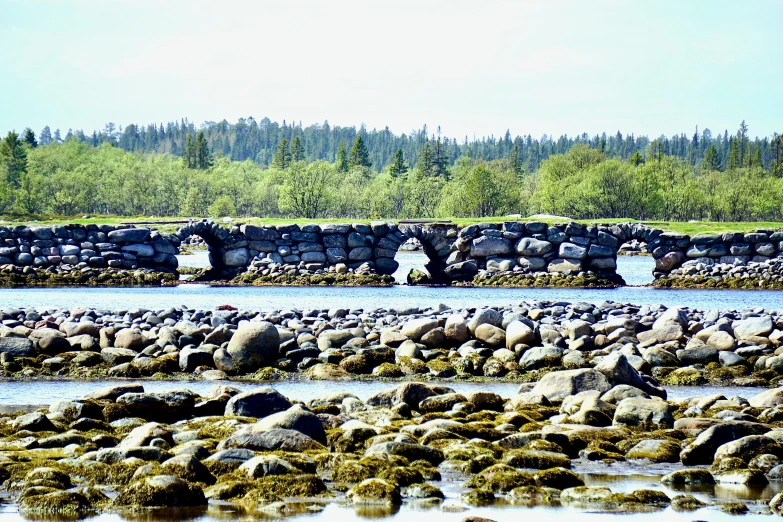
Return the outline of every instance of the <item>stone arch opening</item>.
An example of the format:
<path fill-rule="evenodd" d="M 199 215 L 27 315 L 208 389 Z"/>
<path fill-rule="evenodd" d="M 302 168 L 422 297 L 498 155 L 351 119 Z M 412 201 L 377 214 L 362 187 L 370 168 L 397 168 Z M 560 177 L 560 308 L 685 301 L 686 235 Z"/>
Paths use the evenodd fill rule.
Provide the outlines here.
<path fill-rule="evenodd" d="M 424 267 L 429 276 L 428 284 L 446 284 L 451 282 L 451 278 L 444 272 L 448 265 L 448 259 L 451 253 L 451 247 L 457 235 L 457 225 L 433 224 L 400 223 L 399 230 L 406 239 L 416 239 L 422 247 L 422 251 L 427 258 Z"/>
<path fill-rule="evenodd" d="M 175 234 L 182 242 L 192 236 L 198 236 L 202 238 L 207 246 L 208 258 L 210 266 L 200 278 L 207 279 L 216 278 L 225 274 L 229 268 L 225 262 L 226 245 L 231 237 L 229 231 L 219 225 L 211 220 L 204 219 L 199 221 L 191 222 L 179 229 Z"/>

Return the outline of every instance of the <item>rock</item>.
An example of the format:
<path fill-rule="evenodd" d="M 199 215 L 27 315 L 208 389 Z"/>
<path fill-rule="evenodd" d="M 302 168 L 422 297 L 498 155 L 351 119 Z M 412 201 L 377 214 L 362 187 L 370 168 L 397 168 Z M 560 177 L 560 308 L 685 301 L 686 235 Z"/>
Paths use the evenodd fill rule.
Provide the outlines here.
<path fill-rule="evenodd" d="M 468 328 L 471 333 L 475 333 L 476 329 L 483 324 L 490 324 L 494 326 L 501 327 L 502 325 L 502 316 L 498 311 L 491 308 L 484 308 L 477 311 L 468 323 Z"/>
<path fill-rule="evenodd" d="M 225 412 L 225 416 L 237 416 L 262 418 L 272 414 L 286 410 L 291 407 L 290 401 L 280 393 L 268 386 L 263 386 L 251 391 L 238 394 L 233 396 L 226 405 Z"/>
<path fill-rule="evenodd" d="M 405 457 L 412 462 L 418 460 L 425 460 L 436 466 L 440 464 L 445 458 L 442 451 L 425 445 L 411 443 L 395 442 L 385 442 L 370 446 L 365 452 L 365 456 L 389 456 L 396 455 Z"/>
<path fill-rule="evenodd" d="M 110 231 L 107 236 L 109 241 L 113 243 L 144 243 L 150 238 L 150 230 L 146 228 L 124 228 L 126 229 L 121 229 Z"/>
<path fill-rule="evenodd" d="M 242 448 L 257 451 L 288 451 L 301 452 L 311 450 L 325 450 L 324 446 L 301 432 L 293 430 L 276 428 L 267 431 L 257 432 L 249 431 L 235 434 L 222 441 L 218 446 L 218 449 Z"/>
<path fill-rule="evenodd" d="M 166 427 L 156 422 L 149 422 L 135 428 L 117 444 L 116 448 L 133 448 L 137 447 L 148 446 L 152 440 L 157 439 L 164 440 L 170 446 L 174 445 L 173 436 L 172 432 Z"/>
<path fill-rule="evenodd" d="M 35 357 L 37 354 L 33 341 L 27 338 L 15 337 L 0 337 L 0 353 L 6 353 L 15 357 Z"/>
<path fill-rule="evenodd" d="M 572 259 L 581 260 L 586 258 L 588 252 L 587 248 L 569 242 L 565 242 L 560 244 L 559 249 L 559 257 L 567 260 Z"/>
<path fill-rule="evenodd" d="M 333 348 L 340 348 L 353 338 L 354 336 L 351 330 L 342 330 L 328 329 L 330 330 L 325 330 L 318 335 L 318 348 L 323 351 Z"/>
<path fill-rule="evenodd" d="M 580 392 L 588 390 L 596 390 L 602 393 L 608 391 L 611 387 L 605 375 L 594 369 L 574 369 L 547 373 L 536 385 L 532 390 L 532 394 L 545 396 L 549 400 L 559 401 L 570 395 L 574 395 Z"/>
<path fill-rule="evenodd" d="M 233 368 L 217 367 L 224 371 L 235 371 L 241 373 L 248 373 L 253 372 L 263 367 L 270 366 L 277 359 L 280 345 L 280 336 L 275 326 L 271 323 L 264 321 L 258 323 L 252 322 L 241 324 L 230 340 L 226 352 L 233 361 Z"/>
<path fill-rule="evenodd" d="M 121 385 L 113 385 L 104 387 L 89 393 L 83 397 L 84 399 L 103 400 L 109 400 L 114 401 L 121 396 L 127 393 L 144 393 L 144 387 L 140 384 L 125 384 Z"/>
<path fill-rule="evenodd" d="M 449 393 L 454 393 L 453 389 L 443 386 L 431 386 L 426 384 L 413 382 L 406 382 L 394 388 L 379 392 L 367 399 L 366 403 L 371 406 L 382 406 L 391 407 L 403 403 L 407 404 L 414 409 L 418 409 L 420 402 L 429 397 Z"/>
<path fill-rule="evenodd" d="M 214 484 L 216 481 L 215 477 L 209 471 L 206 466 L 190 455 L 180 454 L 165 461 L 160 465 L 163 471 L 177 476 L 191 482 L 198 482 L 210 485 Z"/>
<path fill-rule="evenodd" d="M 39 412 L 34 412 L 28 414 L 22 415 L 13 420 L 11 424 L 14 430 L 19 431 L 25 430 L 33 432 L 50 431 L 58 431 L 57 429 L 47 416 Z"/>
<path fill-rule="evenodd" d="M 661 478 L 661 483 L 667 485 L 710 485 L 715 484 L 714 477 L 707 469 L 682 469 L 671 472 Z"/>
<path fill-rule="evenodd" d="M 680 457 L 682 463 L 686 465 L 709 464 L 713 462 L 716 450 L 723 444 L 751 435 L 760 435 L 770 430 L 765 425 L 741 421 L 727 421 L 712 426 L 701 432 L 692 443 L 688 444 L 681 452 Z"/>
<path fill-rule="evenodd" d="M 625 355 L 619 352 L 615 352 L 602 359 L 595 369 L 605 375 L 609 382 L 614 385 L 623 384 L 635 387 L 651 395 L 658 396 L 662 398 L 666 398 L 666 394 L 665 390 L 650 385 L 628 361 Z"/>
<path fill-rule="evenodd" d="M 506 332 L 506 347 L 510 350 L 514 350 L 516 346 L 520 345 L 533 346 L 537 342 L 537 338 L 534 329 L 527 324 L 521 321 L 513 321 L 507 325 Z"/>
<path fill-rule="evenodd" d="M 296 468 L 287 461 L 276 456 L 272 455 L 261 455 L 250 459 L 241 464 L 239 469 L 247 474 L 249 478 L 254 479 L 272 475 L 283 475 L 296 473 Z"/>
<path fill-rule="evenodd" d="M 121 396 L 117 399 L 117 404 L 122 405 L 129 415 L 151 421 L 170 422 L 187 418 L 192 414 L 195 403 L 196 394 L 188 390 L 173 390 L 168 392 L 156 393 L 128 393 Z"/>
<path fill-rule="evenodd" d="M 379 478 L 370 478 L 363 481 L 349 490 L 346 495 L 347 500 L 355 505 L 369 504 L 392 505 L 399 505 L 402 501 L 399 487 Z"/>
<path fill-rule="evenodd" d="M 756 395 L 750 398 L 749 401 L 750 405 L 757 408 L 769 408 L 783 405 L 783 388 L 772 388 Z"/>
<path fill-rule="evenodd" d="M 489 236 L 483 236 L 483 235 L 472 241 L 470 252 L 472 257 L 503 256 L 513 253 L 513 248 L 511 242 L 507 239 L 499 237 Z"/>
<path fill-rule="evenodd" d="M 463 343 L 469 339 L 470 333 L 468 329 L 467 323 L 461 315 L 453 314 L 447 318 L 444 329 L 445 337 L 451 342 L 455 344 L 459 344 Z"/>
<path fill-rule="evenodd" d="M 506 345 L 506 335 L 504 330 L 496 326 L 489 324 L 482 324 L 476 328 L 475 333 L 476 338 L 491 347 L 498 347 Z"/>
<path fill-rule="evenodd" d="M 762 471 L 755 469 L 737 469 L 728 471 L 721 472 L 714 475 L 715 482 L 718 484 L 756 485 L 765 485 L 769 482 Z"/>
<path fill-rule="evenodd" d="M 778 457 L 783 457 L 783 447 L 775 439 L 762 435 L 750 435 L 723 444 L 716 449 L 714 459 L 715 461 L 719 461 L 720 459 L 734 457 L 743 459 L 747 463 L 757 455 L 766 454 L 772 454 Z"/>
<path fill-rule="evenodd" d="M 672 440 L 662 439 L 648 439 L 640 442 L 627 451 L 625 457 L 628 459 L 646 459 L 655 462 L 667 462 L 674 463 L 679 462 L 680 445 Z"/>
<path fill-rule="evenodd" d="M 561 273 L 570 274 L 582 271 L 582 264 L 576 259 L 564 259 L 558 258 L 558 259 L 551 260 L 547 268 L 548 272 L 553 273 Z"/>
<path fill-rule="evenodd" d="M 298 431 L 325 445 L 326 443 L 326 434 L 320 419 L 313 413 L 297 405 L 283 411 L 269 415 L 261 419 L 250 427 L 250 431 L 257 432 L 261 432 L 279 428 L 288 429 Z"/>
<path fill-rule="evenodd" d="M 438 320 L 431 318 L 422 318 L 418 319 L 414 319 L 405 323 L 402 328 L 401 333 L 410 339 L 417 342 L 420 341 L 425 334 L 438 327 Z"/>
<path fill-rule="evenodd" d="M 612 424 L 615 426 L 653 426 L 657 429 L 673 427 L 674 419 L 671 406 L 664 401 L 640 398 L 627 398 L 619 402 L 617 406 Z"/>
<path fill-rule="evenodd" d="M 114 344 L 114 348 L 128 349 L 137 352 L 144 348 L 146 346 L 147 342 L 143 334 L 139 329 L 133 328 L 126 328 L 119 331 L 115 334 Z"/>
<path fill-rule="evenodd" d="M 540 257 L 548 253 L 552 250 L 552 245 L 550 242 L 536 239 L 529 237 L 519 239 L 515 247 L 516 252 L 521 256 L 530 257 Z"/>
<path fill-rule="evenodd" d="M 568 488 L 562 491 L 560 497 L 560 502 L 567 504 L 571 503 L 586 504 L 598 503 L 608 501 L 612 494 L 611 490 L 607 487 L 597 486 L 578 486 L 580 487 Z"/>
<path fill-rule="evenodd" d="M 191 485 L 177 477 L 169 475 L 158 475 L 144 478 L 122 490 L 115 499 L 114 504 L 118 506 L 153 507 L 178 507 L 205 506 L 207 502 L 203 492 L 199 487 Z"/>
<path fill-rule="evenodd" d="M 753 317 L 738 321 L 736 321 L 733 325 L 734 334 L 737 339 L 747 339 L 755 337 L 765 337 L 772 332 L 773 326 L 772 319 L 768 316 L 764 316 L 760 317 Z"/>

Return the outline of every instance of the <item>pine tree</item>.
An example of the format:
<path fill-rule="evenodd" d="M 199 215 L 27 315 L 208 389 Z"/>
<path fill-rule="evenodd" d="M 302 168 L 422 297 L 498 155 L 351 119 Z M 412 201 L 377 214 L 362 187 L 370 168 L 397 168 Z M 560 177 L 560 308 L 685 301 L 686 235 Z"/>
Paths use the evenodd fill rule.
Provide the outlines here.
<path fill-rule="evenodd" d="M 186 137 L 186 141 L 183 156 L 183 163 L 186 168 L 192 169 L 196 168 L 196 152 L 192 134 L 188 133 Z"/>
<path fill-rule="evenodd" d="M 22 176 L 27 170 L 27 152 L 23 147 L 17 133 L 10 131 L 0 145 L 0 157 L 5 164 L 7 169 L 7 177 L 8 181 L 14 188 L 18 188 Z"/>
<path fill-rule="evenodd" d="M 369 159 L 369 154 L 361 135 L 357 135 L 348 157 L 348 162 L 350 167 L 360 166 L 361 167 L 371 167 L 372 165 Z"/>
<path fill-rule="evenodd" d="M 41 131 L 40 136 L 40 144 L 43 145 L 47 145 L 51 143 L 52 142 L 52 138 L 51 131 L 49 126 L 45 126 Z"/>
<path fill-rule="evenodd" d="M 194 151 L 195 155 L 195 167 L 204 170 L 210 168 L 213 164 L 212 158 L 209 150 L 208 143 L 204 135 L 203 131 L 198 133 L 195 143 Z"/>
<path fill-rule="evenodd" d="M 348 172 L 349 166 L 347 157 L 347 153 L 344 141 L 341 141 L 338 149 L 336 161 L 336 168 L 337 172 L 342 173 Z"/>
<path fill-rule="evenodd" d="M 30 128 L 26 128 L 23 141 L 32 148 L 35 148 L 39 145 L 36 139 L 35 134 Z"/>
<path fill-rule="evenodd" d="M 716 171 L 720 170 L 720 159 L 718 151 L 714 144 L 710 144 L 706 151 L 704 161 L 704 166 L 706 170 Z"/>
<path fill-rule="evenodd" d="M 424 143 L 420 149 L 419 160 L 417 164 L 417 169 L 423 176 L 431 176 L 434 174 L 433 159 L 433 152 L 428 139 L 425 139 Z"/>
<path fill-rule="evenodd" d="M 403 153 L 401 148 L 398 148 L 394 156 L 392 163 L 389 167 L 389 172 L 392 177 L 397 177 L 404 174 L 408 171 L 408 167 L 405 162 Z"/>
<path fill-rule="evenodd" d="M 304 148 L 299 137 L 297 135 L 293 140 L 291 148 L 291 158 L 293 162 L 305 160 L 305 155 Z"/>
<path fill-rule="evenodd" d="M 514 143 L 513 147 L 508 156 L 508 165 L 510 170 L 520 179 L 523 172 L 522 165 L 521 165 L 519 148 L 517 143 Z"/>
<path fill-rule="evenodd" d="M 278 169 L 283 170 L 287 169 L 290 166 L 292 157 L 289 148 L 289 142 L 287 139 L 283 138 L 278 145 L 278 146 L 273 158 L 273 166 Z"/>

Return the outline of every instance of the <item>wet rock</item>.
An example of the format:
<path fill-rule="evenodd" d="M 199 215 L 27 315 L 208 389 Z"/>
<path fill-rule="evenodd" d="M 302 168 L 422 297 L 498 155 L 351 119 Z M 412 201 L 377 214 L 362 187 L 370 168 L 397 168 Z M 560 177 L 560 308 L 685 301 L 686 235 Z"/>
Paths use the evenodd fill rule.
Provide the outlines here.
<path fill-rule="evenodd" d="M 625 456 L 628 459 L 646 459 L 655 462 L 668 462 L 672 463 L 679 462 L 680 445 L 672 440 L 662 439 L 652 439 L 639 442 L 628 451 Z"/>
<path fill-rule="evenodd" d="M 14 430 L 19 431 L 25 430 L 33 432 L 50 431 L 58 431 L 57 429 L 47 416 L 39 412 L 34 412 L 28 414 L 22 415 L 13 420 L 11 424 Z"/>
<path fill-rule="evenodd" d="M 238 433 L 229 437 L 221 442 L 218 446 L 219 449 L 241 448 L 259 451 L 273 451 L 277 450 L 292 451 L 323 450 L 324 446 L 301 432 L 293 430 L 276 428 L 267 431 L 259 432 L 248 432 Z"/>
<path fill-rule="evenodd" d="M 120 506 L 143 507 L 178 507 L 201 506 L 208 504 L 203 492 L 199 487 L 192 485 L 177 477 L 169 475 L 157 475 L 144 478 L 132 484 L 121 491 L 114 501 L 115 505 Z"/>
<path fill-rule="evenodd" d="M 533 394 L 545 396 L 548 400 L 561 400 L 568 396 L 587 390 L 596 390 L 602 393 L 607 391 L 612 387 L 604 374 L 594 369 L 574 369 L 547 373 L 536 385 L 532 391 Z"/>
<path fill-rule="evenodd" d="M 669 473 L 661 478 L 661 483 L 667 485 L 710 485 L 715 484 L 715 480 L 712 474 L 707 469 L 681 469 Z"/>
<path fill-rule="evenodd" d="M 289 462 L 274 455 L 261 455 L 263 456 L 254 457 L 246 461 L 239 467 L 240 471 L 247 473 L 248 477 L 253 479 L 273 475 L 283 475 L 295 473 L 296 469 Z"/>
<path fill-rule="evenodd" d="M 354 505 L 366 504 L 399 505 L 401 502 L 401 496 L 399 487 L 381 479 L 375 478 L 371 478 L 363 481 L 359 484 L 348 491 L 345 497 Z"/>
<path fill-rule="evenodd" d="M 251 391 L 235 395 L 226 403 L 225 416 L 238 416 L 262 418 L 275 413 L 286 410 L 292 406 L 288 399 L 272 388 L 268 386 L 264 386 Z"/>
<path fill-rule="evenodd" d="M 244 431 L 237 433 L 259 433 L 280 428 L 288 430 L 294 430 L 304 434 L 322 444 L 326 444 L 326 434 L 319 418 L 311 412 L 297 405 L 286 410 L 268 415 L 249 427 Z"/>
<path fill-rule="evenodd" d="M 671 406 L 665 401 L 640 398 L 627 398 L 619 402 L 617 406 L 612 425 L 617 426 L 652 426 L 656 428 L 672 427 L 674 423 L 674 419 Z"/>
<path fill-rule="evenodd" d="M 709 464 L 714 460 L 716 450 L 722 445 L 749 435 L 763 434 L 769 430 L 765 425 L 740 421 L 728 421 L 710 427 L 698 435 L 696 439 L 685 447 L 680 454 L 681 462 L 686 465 Z"/>
<path fill-rule="evenodd" d="M 215 352 L 214 359 L 217 368 L 228 373 L 234 372 L 249 373 L 270 365 L 277 359 L 280 345 L 280 336 L 275 326 L 271 323 L 263 321 L 256 323 L 251 322 L 241 324 L 230 340 L 228 346 L 225 350 L 221 349 Z"/>

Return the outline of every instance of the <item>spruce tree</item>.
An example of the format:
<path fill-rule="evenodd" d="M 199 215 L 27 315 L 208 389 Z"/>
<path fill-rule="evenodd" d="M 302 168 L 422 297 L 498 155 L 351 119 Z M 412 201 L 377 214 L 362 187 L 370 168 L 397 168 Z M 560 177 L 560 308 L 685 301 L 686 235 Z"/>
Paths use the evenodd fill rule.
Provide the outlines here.
<path fill-rule="evenodd" d="M 47 145 L 51 143 L 52 141 L 52 136 L 51 131 L 49 126 L 47 125 L 41 130 L 40 137 L 40 144 L 43 145 Z"/>
<path fill-rule="evenodd" d="M 35 134 L 30 128 L 26 128 L 24 136 L 24 142 L 32 148 L 35 148 L 39 145 L 36 139 Z"/>
<path fill-rule="evenodd" d="M 514 143 L 513 147 L 508 156 L 508 165 L 510 169 L 519 179 L 523 173 L 523 171 L 520 160 L 520 154 L 518 144 Z"/>
<path fill-rule="evenodd" d="M 356 139 L 348 157 L 349 166 L 353 167 L 357 166 L 362 167 L 371 167 L 372 165 L 369 159 L 369 154 L 361 135 L 357 135 Z"/>
<path fill-rule="evenodd" d="M 273 160 L 273 167 L 281 170 L 285 170 L 290 166 L 291 162 L 291 153 L 289 150 L 289 142 L 287 139 L 283 138 L 280 142 L 274 155 Z"/>
<path fill-rule="evenodd" d="M 402 148 L 398 148 L 394 156 L 392 163 L 389 167 L 389 172 L 392 177 L 397 177 L 404 174 L 408 171 L 408 167 L 405 162 L 403 153 L 401 149 Z"/>
<path fill-rule="evenodd" d="M 419 160 L 416 167 L 421 174 L 425 176 L 434 176 L 433 157 L 433 152 L 428 139 L 425 139 L 424 143 L 420 149 Z"/>
<path fill-rule="evenodd" d="M 344 141 L 341 141 L 338 149 L 336 161 L 336 170 L 340 173 L 344 173 L 349 170 L 349 166 L 347 157 L 347 153 Z"/>
<path fill-rule="evenodd" d="M 2 142 L 0 142 L 0 158 L 5 163 L 7 170 L 7 177 L 8 181 L 14 188 L 18 188 L 22 176 L 27 170 L 27 152 L 23 147 L 17 133 L 10 131 Z"/>
<path fill-rule="evenodd" d="M 434 142 L 433 153 L 433 170 L 435 176 L 439 176 L 448 177 L 448 164 L 449 162 L 442 143 L 439 136 Z"/>
<path fill-rule="evenodd" d="M 196 155 L 195 146 L 192 134 L 188 133 L 186 137 L 186 141 L 183 156 L 183 163 L 186 168 L 192 169 L 196 168 Z"/>
<path fill-rule="evenodd" d="M 212 158 L 209 150 L 208 143 L 202 131 L 198 133 L 196 140 L 194 149 L 195 157 L 195 167 L 204 170 L 210 168 L 213 164 Z"/>
<path fill-rule="evenodd" d="M 293 140 L 291 148 L 291 158 L 293 162 L 299 161 L 303 161 L 305 158 L 305 153 L 304 148 L 299 137 L 297 135 Z"/>

